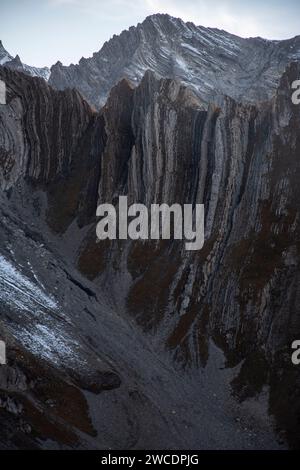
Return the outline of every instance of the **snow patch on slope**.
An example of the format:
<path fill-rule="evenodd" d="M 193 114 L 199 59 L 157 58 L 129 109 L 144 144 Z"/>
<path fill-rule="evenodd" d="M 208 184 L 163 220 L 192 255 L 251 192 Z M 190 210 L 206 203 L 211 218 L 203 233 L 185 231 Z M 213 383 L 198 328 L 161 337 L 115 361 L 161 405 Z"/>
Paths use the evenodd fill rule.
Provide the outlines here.
<path fill-rule="evenodd" d="M 11 60 L 11 58 L 7 53 L 4 57 L 0 58 L 0 65 L 3 65 L 7 62 Z"/>
<path fill-rule="evenodd" d="M 68 365 L 75 363 L 78 367 L 79 363 L 84 366 L 85 360 L 77 352 L 79 349 L 79 344 L 74 340 L 64 331 L 58 328 L 58 324 L 57 326 L 41 324 L 40 323 L 27 328 L 27 327 L 14 331 L 14 336 L 33 354 L 53 364 L 60 365 L 64 363 Z"/>
<path fill-rule="evenodd" d="M 42 285 L 34 274 L 36 283 L 32 281 L 10 262 L 4 256 L 0 255 L 0 304 L 7 306 L 7 313 L 12 321 L 7 324 L 7 328 L 16 339 L 27 349 L 33 354 L 54 364 L 60 365 L 65 364 L 85 365 L 85 361 L 79 353 L 80 348 L 78 342 L 74 340 L 71 333 L 70 324 L 63 313 L 59 311 L 59 306 L 57 301 L 53 297 L 42 290 Z M 32 265 L 28 264 L 33 274 Z"/>
<path fill-rule="evenodd" d="M 34 76 L 42 78 L 47 81 L 48 81 L 51 73 L 49 68 L 45 67 L 44 68 L 40 68 L 29 66 L 25 64 L 23 64 L 24 71 L 25 71 L 32 76 Z"/>
<path fill-rule="evenodd" d="M 48 308 L 53 310 L 57 310 L 57 302 L 51 297 L 42 291 L 37 285 L 32 282 L 20 272 L 8 261 L 0 254 L 0 300 L 4 302 L 19 308 L 32 308 L 33 304 L 38 305 L 43 308 Z"/>

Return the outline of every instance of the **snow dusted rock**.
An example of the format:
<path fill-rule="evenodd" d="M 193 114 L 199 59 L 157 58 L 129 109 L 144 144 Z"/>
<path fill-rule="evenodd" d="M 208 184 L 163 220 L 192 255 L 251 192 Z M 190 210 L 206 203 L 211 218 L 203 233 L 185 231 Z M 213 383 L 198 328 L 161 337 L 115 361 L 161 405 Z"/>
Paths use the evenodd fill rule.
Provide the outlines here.
<path fill-rule="evenodd" d="M 3 45 L 1 39 L 0 41 L 0 65 L 3 65 L 8 62 L 12 60 L 13 60 L 13 58 L 6 50 Z"/>
<path fill-rule="evenodd" d="M 260 38 L 244 39 L 221 30 L 199 26 L 165 14 L 157 14 L 148 17 L 144 22 L 123 32 L 106 42 L 99 52 L 94 53 L 92 58 L 82 58 L 77 65 L 64 66 L 59 62 L 51 67 L 50 84 L 58 89 L 77 88 L 90 103 L 98 108 L 104 104 L 112 87 L 122 79 L 127 78 L 135 84 L 139 83 L 147 70 L 151 70 L 161 77 L 177 79 L 189 86 L 206 102 L 218 102 L 224 94 L 243 102 L 251 102 L 262 101 L 272 97 L 278 85 L 280 77 L 289 61 L 300 58 L 300 37 L 282 41 L 271 41 Z"/>
<path fill-rule="evenodd" d="M 16 70 L 23 72 L 31 76 L 35 76 L 48 80 L 50 75 L 50 69 L 47 67 L 40 68 L 27 65 L 22 63 L 18 54 L 15 58 L 8 53 L 4 47 L 0 39 L 0 66 L 5 66 L 10 68 Z"/>

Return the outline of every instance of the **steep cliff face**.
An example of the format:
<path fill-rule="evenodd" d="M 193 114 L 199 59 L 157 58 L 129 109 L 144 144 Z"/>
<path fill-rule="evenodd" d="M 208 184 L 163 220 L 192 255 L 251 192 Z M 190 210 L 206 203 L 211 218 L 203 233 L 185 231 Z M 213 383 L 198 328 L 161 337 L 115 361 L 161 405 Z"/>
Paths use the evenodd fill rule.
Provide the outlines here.
<path fill-rule="evenodd" d="M 113 89 L 105 106 L 97 114 L 76 91 L 55 91 L 43 81 L 1 68 L 0 77 L 8 86 L 8 104 L 0 108 L 1 202 L 2 211 L 0 274 L 4 311 L 1 325 L 9 343 L 26 355 L 24 363 L 16 353 L 1 386 L 6 427 L 12 427 L 15 419 L 28 424 L 26 439 L 21 428 L 22 446 L 38 445 L 35 436 L 47 437 L 63 446 L 123 447 L 159 446 L 263 448 L 277 445 L 264 413 L 260 423 L 250 399 L 267 397 L 270 412 L 292 446 L 299 445 L 299 373 L 290 360 L 290 343 L 300 336 L 299 311 L 299 139 L 300 107 L 292 104 L 290 85 L 300 74 L 299 64 L 293 63 L 284 73 L 275 96 L 261 105 L 241 104 L 226 96 L 220 106 L 208 105 L 191 90 L 175 80 L 158 78 L 148 71 L 137 88 L 124 79 Z M 200 252 L 186 252 L 182 241 L 96 241 L 96 205 L 101 202 L 117 203 L 118 195 L 128 195 L 129 202 L 158 203 L 205 203 L 205 244 Z M 25 392 L 23 383 L 40 368 L 46 367 L 46 374 L 60 375 L 62 388 L 82 414 L 79 422 L 64 414 L 60 401 L 44 387 L 45 403 L 38 399 L 38 388 Z M 8 374 L 17 370 L 21 389 L 14 395 Z M 8 399 L 14 398 L 20 406 L 12 417 Z M 252 423 L 252 437 L 243 431 L 247 420 Z M 66 443 L 62 437 L 65 427 L 73 433 Z M 44 410 L 46 422 L 36 418 L 37 409 Z M 290 410 L 286 395 L 293 398 L 294 407 Z M 229 397 L 232 390 L 241 404 Z M 109 413 L 103 418 L 104 406 L 109 406 Z M 15 445 L 20 436 L 14 434 L 12 441 Z M 182 368 L 181 378 L 173 368 Z M 185 421 L 186 435 L 180 432 Z M 53 410 L 46 400 L 54 400 Z M 117 428 L 125 432 L 113 436 Z M 120 412 L 116 417 L 113 401 Z"/>
<path fill-rule="evenodd" d="M 125 77 L 138 85 L 148 68 L 162 77 L 176 79 L 189 86 L 206 102 L 218 102 L 220 98 L 224 94 L 240 101 L 249 102 L 271 98 L 277 87 L 281 76 L 287 64 L 292 60 L 300 57 L 300 36 L 284 41 L 270 41 L 259 38 L 244 39 L 217 29 L 201 27 L 164 14 L 151 15 L 142 23 L 114 37 L 103 45 L 102 49 L 90 58 L 82 58 L 77 65 L 64 66 L 59 62 L 51 68 L 50 84 L 58 89 L 77 88 L 89 102 L 98 108 L 104 104 L 112 87 Z"/>
<path fill-rule="evenodd" d="M 76 91 L 56 92 L 40 79 L 31 79 L 22 74 L 17 74 L 5 68 L 0 71 L 4 81 L 9 84 L 7 95 L 7 105 L 1 109 L 2 122 L 1 147 L 2 168 L 1 185 L 3 190 L 8 191 L 25 180 L 36 188 L 47 189 L 48 200 L 47 221 L 55 231 L 64 231 L 75 217 L 84 219 L 95 214 L 99 173 L 99 155 L 102 142 L 102 121 Z"/>
<path fill-rule="evenodd" d="M 12 60 L 13 58 L 7 51 L 4 47 L 1 40 L 0 41 L 0 65 L 4 65 L 7 62 Z"/>
<path fill-rule="evenodd" d="M 291 84 L 299 73 L 299 65 L 293 64 L 286 72 L 274 99 L 259 106 L 241 105 L 227 97 L 221 109 L 211 106 L 207 109 L 190 91 L 171 80 L 158 80 L 148 72 L 139 87 L 134 91 L 124 82 L 114 89 L 103 112 L 108 142 L 102 156 L 99 201 L 113 201 L 117 194 L 127 194 L 132 202 L 203 203 L 206 208 L 206 242 L 202 251 L 196 254 L 186 253 L 179 243 L 130 243 L 120 251 L 120 243 L 115 251 L 93 242 L 85 247 L 79 259 L 79 268 L 92 279 L 98 274 L 93 261 L 95 256 L 107 262 L 99 262 L 100 283 L 108 284 L 118 306 L 123 295 L 122 304 L 145 330 L 154 329 L 159 337 L 183 364 L 205 364 L 209 354 L 208 338 L 210 334 L 226 352 L 229 365 L 233 366 L 244 360 L 240 374 L 232 384 L 239 397 L 251 396 L 261 391 L 266 383 L 271 385 L 270 408 L 290 430 L 290 438 L 295 444 L 299 410 L 288 410 L 283 390 L 286 386 L 295 403 L 299 401 L 299 374 L 290 361 L 290 344 L 300 333 L 298 305 L 299 207 L 297 176 L 299 169 L 296 156 L 299 150 L 299 110 L 291 101 Z M 123 273 L 123 285 L 122 281 L 115 271 Z M 128 284 L 128 271 L 133 282 Z"/>

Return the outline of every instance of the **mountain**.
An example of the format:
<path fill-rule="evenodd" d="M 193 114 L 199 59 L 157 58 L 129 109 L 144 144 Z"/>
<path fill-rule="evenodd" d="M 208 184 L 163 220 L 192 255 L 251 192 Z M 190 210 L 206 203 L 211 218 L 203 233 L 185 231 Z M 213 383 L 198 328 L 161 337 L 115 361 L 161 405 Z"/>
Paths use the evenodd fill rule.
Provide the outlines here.
<path fill-rule="evenodd" d="M 47 81 L 50 75 L 50 71 L 48 67 L 39 68 L 27 65 L 22 62 L 18 54 L 15 58 L 8 53 L 4 47 L 1 40 L 0 42 L 0 65 L 8 67 L 25 73 L 31 76 L 35 76 L 43 78 Z"/>
<path fill-rule="evenodd" d="M 7 62 L 11 61 L 13 58 L 6 50 L 3 45 L 1 39 L 0 42 L 0 65 L 4 65 Z"/>
<path fill-rule="evenodd" d="M 97 113 L 76 90 L 57 91 L 42 80 L 2 66 L 0 77 L 7 85 L 7 106 L 0 106 L 0 281 L 1 337 L 7 343 L 8 365 L 0 367 L 0 448 L 181 449 L 274 449 L 299 446 L 300 380 L 298 369 L 291 363 L 290 343 L 300 337 L 299 308 L 299 249 L 300 107 L 292 104 L 290 84 L 300 76 L 300 63 L 292 62 L 284 72 L 272 97 L 263 103 L 239 103 L 227 95 L 220 105 L 204 105 L 198 94 L 178 80 L 159 78 L 149 70 L 135 87 L 125 77 L 111 90 L 106 105 Z M 205 246 L 198 252 L 186 252 L 183 241 L 96 241 L 96 206 L 101 202 L 117 203 L 118 195 L 127 195 L 130 202 L 205 203 Z"/>
<path fill-rule="evenodd" d="M 300 57 L 300 36 L 285 41 L 271 41 L 260 38 L 244 39 L 214 28 L 207 28 L 184 22 L 180 19 L 164 14 L 156 14 L 147 18 L 144 22 L 121 33 L 104 44 L 101 50 L 88 59 L 82 58 L 77 65 L 64 66 L 59 62 L 51 68 L 50 84 L 60 90 L 70 87 L 78 89 L 89 102 L 97 108 L 101 107 L 105 102 L 112 87 L 125 77 L 135 85 L 139 83 L 147 70 L 152 70 L 161 77 L 178 79 L 190 87 L 206 102 L 217 102 L 223 94 L 240 101 L 253 103 L 271 98 L 275 92 L 281 76 L 289 62 Z"/>

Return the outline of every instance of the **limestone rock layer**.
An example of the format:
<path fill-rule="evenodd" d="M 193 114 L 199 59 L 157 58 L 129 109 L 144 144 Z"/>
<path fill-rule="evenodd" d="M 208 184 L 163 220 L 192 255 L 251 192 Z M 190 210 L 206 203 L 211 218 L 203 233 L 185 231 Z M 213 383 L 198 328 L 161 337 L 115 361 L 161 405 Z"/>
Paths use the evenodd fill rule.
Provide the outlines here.
<path fill-rule="evenodd" d="M 161 445 L 189 445 L 177 430 L 176 423 L 182 424 L 181 411 L 174 417 L 169 407 L 193 403 L 191 411 L 185 417 L 191 425 L 193 446 L 213 446 L 214 438 L 226 448 L 226 441 L 219 423 L 208 424 L 211 418 L 202 410 L 210 392 L 203 395 L 208 382 L 213 390 L 223 389 L 221 400 L 227 397 L 226 386 L 243 402 L 268 391 L 268 410 L 291 447 L 299 445 L 299 374 L 290 359 L 291 342 L 300 337 L 299 306 L 299 195 L 300 109 L 291 102 L 291 83 L 300 76 L 299 63 L 294 62 L 285 70 L 273 98 L 257 104 L 240 103 L 226 96 L 220 105 L 205 103 L 198 95 L 178 81 L 159 78 L 148 70 L 137 87 L 124 78 L 113 88 L 104 107 L 97 113 L 76 90 L 56 91 L 43 81 L 0 67 L 0 77 L 7 85 L 7 105 L 0 107 L 1 250 L 0 255 L 1 325 L 10 347 L 25 352 L 26 367 L 17 355 L 0 383 L 2 408 L 8 430 L 17 422 L 24 422 L 22 440 L 24 446 L 39 446 L 33 435 L 46 437 L 62 446 L 98 447 L 102 445 L 137 447 L 145 445 L 145 428 L 150 425 L 151 445 L 159 445 L 154 436 L 166 436 Z M 188 252 L 181 241 L 97 241 L 96 236 L 96 208 L 99 203 L 117 203 L 119 195 L 127 195 L 130 203 L 205 204 L 205 243 L 202 251 Z M 38 367 L 48 371 L 81 414 L 77 419 L 66 414 L 55 392 L 49 403 L 39 403 L 39 385 L 28 386 Z M 102 423 L 95 409 L 107 405 L 111 414 L 112 393 L 120 413 L 114 417 L 112 431 L 107 416 Z M 229 375 L 224 376 L 219 366 L 213 375 L 209 372 L 221 351 L 225 358 L 224 366 Z M 250 443 L 254 448 L 274 445 L 260 436 L 260 429 Z M 189 377 L 184 385 L 172 373 L 174 366 Z M 234 446 L 241 449 L 246 443 L 234 428 Z M 161 391 L 155 373 L 166 366 Z M 208 374 L 206 385 L 199 383 L 198 370 Z M 38 419 L 35 411 L 50 407 L 43 419 Z M 122 425 L 125 433 L 114 440 L 114 430 Z M 12 381 L 18 390 L 12 405 Z M 230 419 L 225 424 L 226 436 L 232 425 Z M 147 413 L 148 404 L 154 408 L 150 419 Z M 294 402 L 294 409 L 290 408 L 285 396 Z M 198 405 L 204 414 L 195 418 Z M 42 387 L 46 396 L 49 392 L 45 383 Z M 226 416 L 226 404 L 220 406 Z M 15 446 L 18 435 L 11 438 Z M 216 411 L 216 420 L 223 420 Z M 86 388 L 92 395 L 84 395 Z"/>

